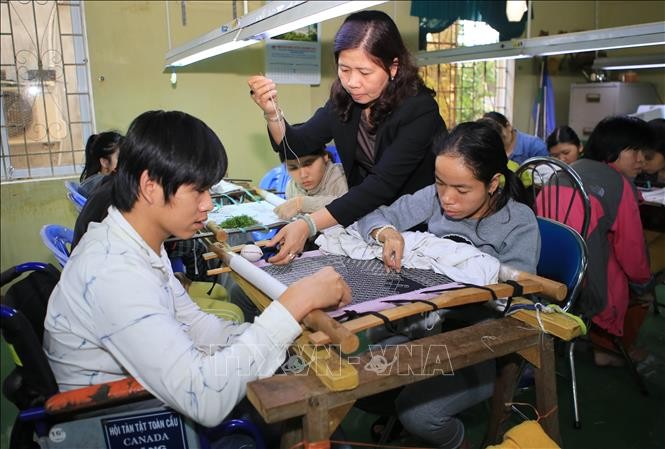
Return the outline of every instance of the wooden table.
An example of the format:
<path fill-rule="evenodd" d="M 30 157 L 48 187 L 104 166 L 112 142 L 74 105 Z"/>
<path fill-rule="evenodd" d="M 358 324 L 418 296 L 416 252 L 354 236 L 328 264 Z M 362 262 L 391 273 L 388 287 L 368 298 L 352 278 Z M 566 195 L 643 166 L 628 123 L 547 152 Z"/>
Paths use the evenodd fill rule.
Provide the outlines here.
<path fill-rule="evenodd" d="M 558 419 L 554 355 L 552 338 L 512 318 L 500 318 L 479 323 L 468 327 L 413 341 L 399 347 L 388 347 L 382 355 L 389 361 L 396 361 L 382 374 L 364 369 L 373 356 L 369 352 L 348 360 L 358 369 L 360 379 L 359 386 L 353 390 L 330 392 L 313 373 L 280 375 L 252 382 L 248 386 L 247 396 L 268 424 L 287 420 L 287 429 L 282 438 L 281 447 L 288 448 L 302 441 L 317 443 L 317 449 L 325 447 L 330 435 L 339 424 L 356 400 L 444 373 L 448 373 L 477 363 L 511 354 L 518 353 L 535 366 L 536 406 L 540 415 L 550 414 L 540 422 L 548 435 L 556 441 L 560 441 Z"/>

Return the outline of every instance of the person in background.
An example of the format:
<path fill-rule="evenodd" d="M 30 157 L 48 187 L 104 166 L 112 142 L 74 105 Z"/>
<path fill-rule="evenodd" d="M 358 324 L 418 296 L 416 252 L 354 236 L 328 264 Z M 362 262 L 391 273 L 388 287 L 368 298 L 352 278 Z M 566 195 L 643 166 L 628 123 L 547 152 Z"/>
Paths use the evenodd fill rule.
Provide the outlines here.
<path fill-rule="evenodd" d="M 494 111 L 483 114 L 483 118 L 488 118 L 497 122 L 502 128 L 502 138 L 506 154 L 510 160 L 515 162 L 519 165 L 529 158 L 536 156 L 548 156 L 547 148 L 543 140 L 535 136 L 526 134 L 515 129 L 504 115 L 497 112 Z"/>
<path fill-rule="evenodd" d="M 434 157 L 430 150 L 432 137 L 445 128 L 433 91 L 425 86 L 393 20 L 382 11 L 359 11 L 347 17 L 336 34 L 333 45 L 337 76 L 332 85 L 329 100 L 306 122 L 296 127 L 289 124 L 278 104 L 276 86 L 273 81 L 262 76 L 254 76 L 248 79 L 251 97 L 264 113 L 273 149 L 280 152 L 294 152 L 299 156 L 334 139 L 349 186 L 348 192 L 312 214 L 306 214 L 281 229 L 271 241 L 272 245 L 280 244 L 280 251 L 268 261 L 277 264 L 289 263 L 301 252 L 307 239 L 321 230 L 337 224 L 347 226 L 382 205 L 389 204 L 403 194 L 412 193 L 433 183 Z"/>
<path fill-rule="evenodd" d="M 641 119 L 629 116 L 612 116 L 601 120 L 594 129 L 593 147 L 591 147 L 591 136 L 587 144 L 585 157 L 606 163 L 631 181 L 640 173 L 643 163 L 643 159 L 640 153 L 645 150 L 651 150 L 653 145 L 652 132 L 647 123 Z"/>
<path fill-rule="evenodd" d="M 526 204 L 524 187 L 507 165 L 507 159 L 500 134 L 490 125 L 480 122 L 466 122 L 455 127 L 448 136 L 438 136 L 433 146 L 437 154 L 435 165 L 435 183 L 412 194 L 404 195 L 388 206 L 383 206 L 358 221 L 358 230 L 366 242 L 376 241 L 383 246 L 383 262 L 389 270 L 400 270 L 404 247 L 404 239 L 400 233 L 420 223 L 426 223 L 428 232 L 442 238 L 449 238 L 470 244 L 495 257 L 502 263 L 525 272 L 535 273 L 540 253 L 540 237 L 537 221 L 532 209 Z M 439 448 L 457 448 L 464 443 L 464 424 L 454 415 L 492 396 L 495 374 L 494 361 L 489 361 L 460 370 L 449 376 L 439 376 L 407 386 L 399 394 L 395 403 L 400 421 L 409 432 Z M 502 176 L 505 180 L 504 187 L 499 186 Z"/>
<path fill-rule="evenodd" d="M 492 119 L 483 117 L 476 120 L 477 123 L 481 123 L 492 128 L 499 136 L 503 136 L 503 127 L 499 123 Z M 528 170 L 521 174 L 520 180 L 525 187 L 530 187 L 533 182 L 531 174 Z M 507 159 L 507 166 L 512 172 L 516 172 L 519 168 L 520 164 L 513 160 Z M 532 196 L 530 190 L 527 190 L 527 195 L 528 197 Z M 503 186 L 504 179 L 501 177 L 501 186 Z M 528 202 L 532 202 L 531 198 Z"/>
<path fill-rule="evenodd" d="M 349 287 L 334 269 L 327 267 L 294 283 L 251 324 L 235 324 L 202 312 L 193 302 L 173 273 L 163 243 L 171 235 L 186 239 L 202 228 L 213 205 L 208 188 L 222 178 L 228 168 L 225 148 L 213 131 L 199 119 L 178 111 L 148 111 L 132 121 L 122 146 L 117 171 L 113 176 L 110 207 L 106 218 L 100 223 L 93 223 L 74 250 L 48 302 L 43 346 L 61 392 L 132 376 L 161 402 L 208 428 L 216 426 L 226 418 L 245 395 L 247 383 L 274 373 L 284 360 L 287 348 L 301 332 L 299 322 L 312 310 L 348 304 L 351 296 Z"/>
<path fill-rule="evenodd" d="M 653 143 L 651 149 L 643 149 L 642 152 L 644 161 L 642 167 L 642 173 L 636 179 L 636 183 L 648 187 L 665 183 L 665 119 L 659 118 L 647 122 L 652 132 Z"/>
<path fill-rule="evenodd" d="M 101 179 L 97 186 L 88 198 L 85 204 L 79 213 L 76 219 L 74 229 L 74 234 L 71 249 L 73 251 L 87 230 L 90 223 L 93 222 L 100 223 L 107 215 L 108 208 L 111 204 L 111 198 L 113 179 L 113 173 L 109 176 L 106 176 Z"/>
<path fill-rule="evenodd" d="M 285 164 L 291 178 L 288 182 L 286 188 L 286 202 L 275 208 L 275 213 L 281 218 L 287 220 L 299 214 L 315 212 L 347 192 L 348 188 L 342 165 L 333 163 L 331 154 L 323 146 L 310 154 L 298 156 L 294 153 L 287 152 L 285 158 L 283 153 L 279 153 L 281 162 Z"/>
<path fill-rule="evenodd" d="M 546 143 L 550 156 L 559 160 L 567 164 L 571 164 L 580 158 L 583 152 L 583 146 L 574 130 L 567 125 L 557 127 L 547 138 Z"/>
<path fill-rule="evenodd" d="M 122 139 L 122 135 L 113 131 L 109 131 L 91 135 L 86 142 L 85 153 L 85 165 L 80 177 L 80 181 L 79 192 L 87 198 L 103 178 L 114 171 L 117 166 L 119 145 Z"/>
<path fill-rule="evenodd" d="M 595 363 L 600 366 L 623 364 L 623 360 L 616 354 L 612 336 L 623 338 L 624 345 L 634 358 L 643 358 L 633 348 L 641 320 L 626 319 L 631 297 L 629 284 L 646 285 L 651 279 L 650 267 L 640 217 L 636 189 L 626 174 L 636 173 L 637 155 L 639 149 L 651 147 L 650 130 L 645 122 L 634 117 L 619 116 L 605 118 L 594 128 L 585 147 L 585 157 L 570 164 L 581 178 L 590 197 L 591 211 L 589 229 L 585 238 L 588 248 L 589 260 L 585 283 L 576 305 L 577 311 L 592 320 L 591 338 L 595 345 L 594 356 Z M 584 214 L 580 200 L 573 201 L 573 207 L 568 210 L 573 192 L 570 187 L 561 187 L 555 192 L 546 187 L 540 194 L 557 195 L 560 215 L 569 217 L 568 224 L 580 233 Z M 537 199 L 535 204 L 539 207 L 545 203 Z"/>

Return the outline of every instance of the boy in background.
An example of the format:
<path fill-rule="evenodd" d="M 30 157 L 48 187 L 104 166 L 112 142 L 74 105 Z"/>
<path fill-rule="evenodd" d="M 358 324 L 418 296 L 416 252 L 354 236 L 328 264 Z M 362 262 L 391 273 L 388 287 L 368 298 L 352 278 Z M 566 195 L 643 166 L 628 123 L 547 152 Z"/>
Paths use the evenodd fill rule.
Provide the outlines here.
<path fill-rule="evenodd" d="M 275 208 L 275 213 L 281 218 L 287 220 L 301 213 L 312 213 L 322 208 L 348 191 L 348 187 L 344 172 L 341 164 L 337 164 L 332 161 L 332 155 L 323 147 L 308 155 L 298 157 L 293 153 L 284 155 L 280 152 L 280 160 L 285 164 L 291 178 L 288 183 L 285 192 L 287 201 L 281 205 Z"/>

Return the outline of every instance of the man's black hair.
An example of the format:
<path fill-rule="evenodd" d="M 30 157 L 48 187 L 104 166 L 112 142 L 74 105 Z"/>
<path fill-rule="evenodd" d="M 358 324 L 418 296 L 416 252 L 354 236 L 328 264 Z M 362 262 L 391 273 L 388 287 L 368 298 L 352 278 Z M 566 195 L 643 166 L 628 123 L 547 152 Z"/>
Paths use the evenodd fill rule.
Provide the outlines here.
<path fill-rule="evenodd" d="M 131 124 L 124 140 L 121 145 L 117 169 L 114 179 L 111 204 L 122 211 L 130 211 L 138 199 L 141 174 L 146 170 L 150 178 L 160 183 L 164 190 L 165 199 L 167 203 L 181 185 L 192 184 L 199 190 L 204 190 L 216 183 L 224 176 L 227 168 L 227 157 L 224 147 L 218 137 L 204 122 L 184 112 L 159 110 L 146 112 L 137 117 Z"/>

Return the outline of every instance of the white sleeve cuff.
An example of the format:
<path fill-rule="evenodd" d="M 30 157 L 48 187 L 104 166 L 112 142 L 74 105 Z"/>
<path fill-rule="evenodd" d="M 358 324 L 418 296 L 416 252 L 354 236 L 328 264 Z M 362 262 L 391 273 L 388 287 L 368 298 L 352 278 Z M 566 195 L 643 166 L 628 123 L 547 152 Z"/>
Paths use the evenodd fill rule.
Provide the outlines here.
<path fill-rule="evenodd" d="M 255 318 L 254 324 L 263 327 L 271 337 L 272 342 L 279 347 L 288 347 L 302 331 L 300 325 L 282 304 L 277 301 L 273 301 L 259 316 Z"/>

